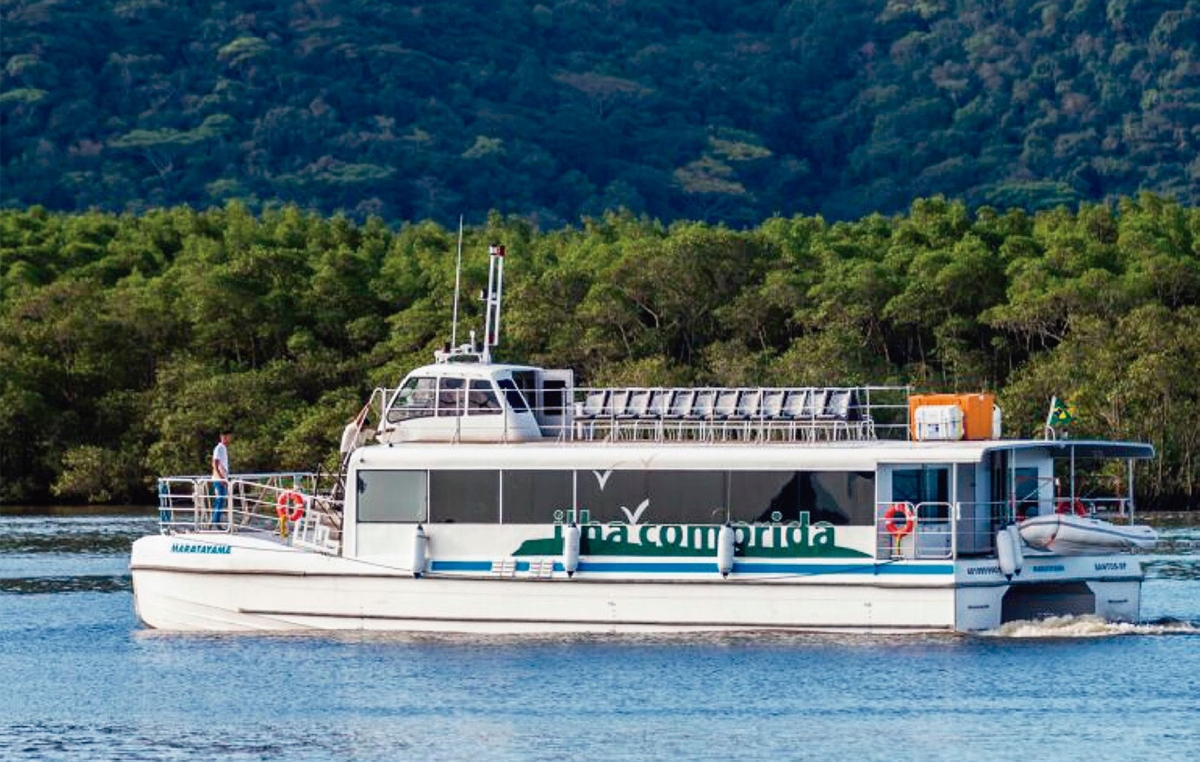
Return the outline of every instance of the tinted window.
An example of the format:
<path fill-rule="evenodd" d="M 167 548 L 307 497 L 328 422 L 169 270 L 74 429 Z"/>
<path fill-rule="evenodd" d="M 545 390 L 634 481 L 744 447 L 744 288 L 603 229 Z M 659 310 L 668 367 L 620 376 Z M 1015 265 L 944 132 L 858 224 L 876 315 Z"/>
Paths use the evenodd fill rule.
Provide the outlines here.
<path fill-rule="evenodd" d="M 542 396 L 544 413 L 554 417 L 565 415 L 566 397 L 566 382 L 557 380 L 548 380 L 543 383 Z"/>
<path fill-rule="evenodd" d="M 611 471 L 607 472 L 579 471 L 577 487 L 580 509 L 588 509 L 590 521 L 606 523 L 610 521 L 667 524 L 709 524 L 724 523 L 726 515 L 726 473 L 722 471 Z"/>
<path fill-rule="evenodd" d="M 464 380 L 460 378 L 442 378 L 439 382 L 437 416 L 462 416 L 465 385 Z"/>
<path fill-rule="evenodd" d="M 504 394 L 509 406 L 516 412 L 524 412 L 528 411 L 528 406 L 524 398 L 514 383 L 508 379 L 499 379 L 497 382 L 501 390 Z"/>
<path fill-rule="evenodd" d="M 425 471 L 358 471 L 356 482 L 357 513 L 359 522 L 420 522 L 425 520 L 425 512 L 427 488 L 427 475 Z"/>
<path fill-rule="evenodd" d="M 514 384 L 520 391 L 527 403 L 536 404 L 536 374 L 532 371 L 512 371 L 511 374 Z"/>
<path fill-rule="evenodd" d="M 430 472 L 429 503 L 430 521 L 434 523 L 497 523 L 499 519 L 499 470 L 443 470 Z"/>
<path fill-rule="evenodd" d="M 387 416 L 388 421 L 394 423 L 413 418 L 433 415 L 436 391 L 436 379 L 431 377 L 415 377 L 407 380 L 396 395 Z"/>
<path fill-rule="evenodd" d="M 555 523 L 555 511 L 563 511 L 564 517 L 573 504 L 573 471 L 503 471 L 503 503 L 502 522 L 506 524 L 523 523 Z"/>
<path fill-rule="evenodd" d="M 501 410 L 500 404 L 490 381 L 482 380 L 471 380 L 468 398 L 469 415 L 499 414 Z"/>
<path fill-rule="evenodd" d="M 733 520 L 754 523 L 788 522 L 798 520 L 800 512 L 808 512 L 810 522 L 825 521 L 835 525 L 874 525 L 874 475 L 870 472 L 742 472 L 730 472 L 731 515 Z"/>

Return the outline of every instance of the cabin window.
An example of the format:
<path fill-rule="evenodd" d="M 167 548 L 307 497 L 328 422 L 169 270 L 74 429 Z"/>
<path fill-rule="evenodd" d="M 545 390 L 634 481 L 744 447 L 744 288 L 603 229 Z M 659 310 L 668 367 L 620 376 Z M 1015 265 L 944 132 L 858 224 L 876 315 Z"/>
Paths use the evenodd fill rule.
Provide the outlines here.
<path fill-rule="evenodd" d="M 432 377 L 414 377 L 408 379 L 397 393 L 387 415 L 387 419 L 391 424 L 414 418 L 434 415 L 437 379 Z"/>
<path fill-rule="evenodd" d="M 567 470 L 559 471 L 505 470 L 502 475 L 503 491 L 502 524 L 550 524 L 555 522 L 555 511 L 562 511 L 563 521 L 568 518 L 567 511 L 573 507 L 574 472 Z"/>
<path fill-rule="evenodd" d="M 512 371 L 511 375 L 513 383 L 520 392 L 527 403 L 530 403 L 536 407 L 537 401 L 537 380 L 535 371 Z"/>
<path fill-rule="evenodd" d="M 942 466 L 926 466 L 919 468 L 895 469 L 892 473 L 892 500 L 898 502 L 906 502 L 917 505 L 917 521 L 948 521 L 950 496 L 949 481 L 949 468 Z"/>
<path fill-rule="evenodd" d="M 591 522 L 651 523 L 662 524 L 721 524 L 726 520 L 726 473 L 722 471 L 580 471 L 578 475 L 578 497 L 580 510 L 586 509 Z"/>
<path fill-rule="evenodd" d="M 412 523 L 424 521 L 426 515 L 427 475 L 424 471 L 368 470 L 359 470 L 356 479 L 356 501 L 358 521 L 370 523 L 382 522 L 395 523 Z"/>
<path fill-rule="evenodd" d="M 513 381 L 509 379 L 499 379 L 497 382 L 501 390 L 504 394 L 509 407 L 516 412 L 527 412 L 529 409 L 525 399 Z"/>
<path fill-rule="evenodd" d="M 437 412 L 437 416 L 461 416 L 463 412 L 463 402 L 465 387 L 465 381 L 461 378 L 440 378 L 439 385 Z"/>
<path fill-rule="evenodd" d="M 500 516 L 500 472 L 496 470 L 443 470 L 431 472 L 429 493 L 430 521 L 434 523 L 498 523 Z"/>
<path fill-rule="evenodd" d="M 484 380 L 471 380 L 468 397 L 469 415 L 481 415 L 500 414 L 502 410 L 497 396 L 490 381 Z"/>
<path fill-rule="evenodd" d="M 542 394 L 543 414 L 552 417 L 561 417 L 565 415 L 566 407 L 566 382 L 558 380 L 546 380 L 543 385 Z"/>
<path fill-rule="evenodd" d="M 772 471 L 752 472 L 730 471 L 730 516 L 732 521 L 754 523 L 786 523 L 798 520 L 801 512 L 808 513 L 810 523 L 823 521 L 836 525 L 872 525 L 874 521 L 874 474 L 870 472 L 784 472 Z"/>

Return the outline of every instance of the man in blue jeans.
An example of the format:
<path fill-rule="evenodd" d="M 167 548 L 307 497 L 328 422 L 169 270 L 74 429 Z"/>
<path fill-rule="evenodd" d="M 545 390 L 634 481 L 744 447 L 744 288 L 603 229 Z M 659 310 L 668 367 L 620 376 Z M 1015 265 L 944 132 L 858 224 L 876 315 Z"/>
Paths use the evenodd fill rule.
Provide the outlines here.
<path fill-rule="evenodd" d="M 230 432 L 226 429 L 222 429 L 218 442 L 214 448 L 211 459 L 212 478 L 215 497 L 214 501 L 213 524 L 218 526 L 222 521 L 223 513 L 228 501 L 228 489 L 229 467 L 228 446 L 230 439 Z"/>

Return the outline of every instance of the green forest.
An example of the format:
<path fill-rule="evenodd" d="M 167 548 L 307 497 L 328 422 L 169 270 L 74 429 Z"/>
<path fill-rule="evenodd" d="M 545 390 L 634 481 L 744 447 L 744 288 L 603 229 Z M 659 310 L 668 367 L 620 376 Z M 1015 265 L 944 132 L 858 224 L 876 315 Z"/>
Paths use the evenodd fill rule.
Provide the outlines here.
<path fill-rule="evenodd" d="M 186 204 L 200 210 L 236 201 L 255 213 L 288 205 L 363 222 L 377 216 L 390 224 L 429 219 L 451 227 L 460 214 L 480 226 L 491 208 L 552 230 L 619 207 L 668 222 L 683 219 L 753 228 L 769 217 L 819 214 L 832 221 L 903 212 L 915 199 L 941 194 L 978 206 L 1035 210 L 1153 192 L 1195 206 L 1200 198 L 1200 0 L 742 0 L 644 0 L 636 3 L 577 0 L 446 0 L 425 4 L 356 0 L 2 0 L 0 88 L 0 207 L 136 213 Z"/>
<path fill-rule="evenodd" d="M 833 383 L 910 383 L 922 390 L 999 391 L 1008 434 L 1038 435 L 1051 395 L 1072 400 L 1079 414 L 1071 434 L 1151 441 L 1160 455 L 1139 474 L 1142 507 L 1191 507 L 1200 484 L 1200 209 L 1144 193 L 1117 201 L 1035 212 L 977 209 L 939 196 L 915 201 L 904 213 L 831 223 L 819 216 L 775 216 L 747 230 L 695 221 L 666 224 L 623 211 L 585 219 L 582 225 L 543 231 L 523 217 L 494 214 L 465 231 L 463 293 L 475 293 L 486 283 L 486 245 L 501 242 L 509 248 L 502 358 L 575 369 L 579 384 L 819 385 Z M 233 425 L 235 471 L 331 466 L 342 428 L 376 386 L 392 386 L 449 339 L 458 231 L 430 221 L 396 226 L 286 207 L 257 213 L 233 202 L 204 212 L 177 206 L 134 214 L 0 209 L 0 502 L 146 500 L 157 474 L 202 472 L 218 429 Z M 479 303 L 463 300 L 463 326 L 482 324 Z"/>

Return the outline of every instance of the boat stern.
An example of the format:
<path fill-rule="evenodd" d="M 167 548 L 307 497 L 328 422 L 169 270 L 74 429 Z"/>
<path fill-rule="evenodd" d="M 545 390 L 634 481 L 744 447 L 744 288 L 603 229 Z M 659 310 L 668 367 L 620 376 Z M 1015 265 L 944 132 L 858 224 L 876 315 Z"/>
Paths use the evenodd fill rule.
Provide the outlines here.
<path fill-rule="evenodd" d="M 993 630 L 1008 622 L 1043 619 L 1051 617 L 1095 615 L 1107 621 L 1137 621 L 1140 617 L 1140 594 L 1144 575 L 1140 560 L 1128 553 L 1099 556 L 1027 556 L 1021 570 L 1010 576 L 1004 575 L 996 558 L 961 561 L 957 564 L 956 629 L 963 632 L 977 632 Z"/>

